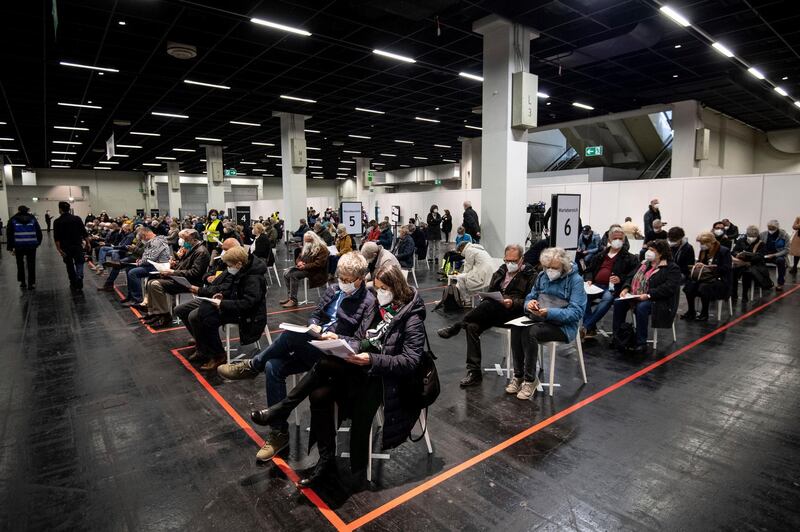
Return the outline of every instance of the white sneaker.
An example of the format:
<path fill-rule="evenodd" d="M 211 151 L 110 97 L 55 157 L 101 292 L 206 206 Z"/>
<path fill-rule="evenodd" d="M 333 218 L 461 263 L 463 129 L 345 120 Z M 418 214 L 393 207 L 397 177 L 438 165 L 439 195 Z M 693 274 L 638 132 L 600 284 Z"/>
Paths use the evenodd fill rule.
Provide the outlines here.
<path fill-rule="evenodd" d="M 531 399 L 534 395 L 538 386 L 540 385 L 538 378 L 531 382 L 526 381 L 522 383 L 521 387 L 516 397 L 521 400 L 527 400 Z"/>
<path fill-rule="evenodd" d="M 513 377 L 506 387 L 504 391 L 508 394 L 515 394 L 519 393 L 524 379 Z"/>

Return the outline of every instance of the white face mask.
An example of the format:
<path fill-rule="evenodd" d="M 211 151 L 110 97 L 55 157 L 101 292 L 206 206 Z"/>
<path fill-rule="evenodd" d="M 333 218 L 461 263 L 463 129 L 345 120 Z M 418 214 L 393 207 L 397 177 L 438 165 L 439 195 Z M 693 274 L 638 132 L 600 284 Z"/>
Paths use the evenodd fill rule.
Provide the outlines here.
<path fill-rule="evenodd" d="M 380 305 L 383 306 L 390 304 L 393 300 L 394 296 L 391 290 L 382 288 L 377 290 L 377 298 Z"/>
<path fill-rule="evenodd" d="M 768 229 L 769 234 L 775 234 L 777 231 L 777 229 Z"/>
<path fill-rule="evenodd" d="M 724 230 L 727 231 L 731 228 L 730 227 L 728 224 L 728 226 L 724 226 Z"/>
<path fill-rule="evenodd" d="M 660 208 L 660 203 L 657 203 L 653 205 L 653 208 L 657 210 L 661 209 Z"/>
<path fill-rule="evenodd" d="M 702 250 L 707 250 L 709 249 L 708 245 L 702 244 L 701 243 L 699 247 L 701 251 Z"/>
<path fill-rule="evenodd" d="M 562 273 L 560 269 L 552 268 L 547 268 L 546 270 L 546 274 L 548 277 L 550 281 L 554 281 L 558 279 L 561 275 Z"/>
<path fill-rule="evenodd" d="M 612 249 L 617 250 L 621 249 L 623 247 L 624 241 L 620 239 L 616 239 L 611 241 L 610 245 Z"/>
<path fill-rule="evenodd" d="M 338 285 L 341 291 L 348 295 L 353 293 L 356 289 L 355 283 L 346 283 L 340 280 L 339 279 L 338 284 Z"/>
<path fill-rule="evenodd" d="M 178 241 L 178 245 L 179 247 L 183 247 L 185 240 L 183 238 L 179 238 Z"/>
<path fill-rule="evenodd" d="M 644 257 L 647 262 L 653 262 L 656 258 L 656 254 L 654 251 L 648 250 L 647 252 L 646 250 Z"/>
<path fill-rule="evenodd" d="M 224 257 L 224 256 L 226 252 L 227 251 L 223 249 L 220 254 L 219 256 L 220 258 Z"/>
<path fill-rule="evenodd" d="M 519 268 L 519 264 L 516 262 L 506 262 L 507 269 L 509 273 L 513 273 L 517 272 Z"/>
<path fill-rule="evenodd" d="M 757 239 L 757 237 L 746 237 L 747 242 L 750 244 L 754 243 Z"/>
<path fill-rule="evenodd" d="M 668 241 L 670 246 L 673 247 L 677 246 L 681 244 L 681 241 L 674 241 L 670 240 Z"/>
<path fill-rule="evenodd" d="M 240 268 L 230 267 L 230 265 L 227 269 L 227 272 L 232 275 L 233 275 L 237 274 L 240 270 Z"/>
<path fill-rule="evenodd" d="M 724 233 L 725 232 L 721 229 L 715 229 L 713 232 L 715 236 L 722 236 Z"/>

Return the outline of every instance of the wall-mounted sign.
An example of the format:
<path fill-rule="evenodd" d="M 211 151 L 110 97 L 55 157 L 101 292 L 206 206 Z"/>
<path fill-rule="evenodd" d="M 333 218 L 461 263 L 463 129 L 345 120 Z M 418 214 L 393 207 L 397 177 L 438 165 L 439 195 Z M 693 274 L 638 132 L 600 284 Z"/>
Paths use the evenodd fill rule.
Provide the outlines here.
<path fill-rule="evenodd" d="M 585 156 L 589 157 L 592 156 L 602 156 L 603 154 L 603 146 L 587 146 L 585 149 Z"/>
<path fill-rule="evenodd" d="M 224 170 L 224 176 L 228 176 L 228 177 L 237 175 L 237 172 L 235 168 L 229 168 Z"/>

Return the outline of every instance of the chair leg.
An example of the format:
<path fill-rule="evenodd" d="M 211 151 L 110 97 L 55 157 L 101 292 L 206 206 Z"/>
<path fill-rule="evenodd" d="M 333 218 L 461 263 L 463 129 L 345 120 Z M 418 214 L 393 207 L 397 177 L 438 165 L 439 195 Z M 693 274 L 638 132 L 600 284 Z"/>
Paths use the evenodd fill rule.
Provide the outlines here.
<path fill-rule="evenodd" d="M 672 327 L 673 342 L 677 342 L 677 339 L 675 325 L 675 324 L 673 320 Z"/>
<path fill-rule="evenodd" d="M 224 327 L 226 340 L 226 344 L 225 348 L 226 348 L 227 363 L 230 364 L 231 362 L 231 358 L 230 335 L 230 327 L 226 325 Z"/>
<path fill-rule="evenodd" d="M 513 372 L 511 364 L 512 353 L 511 338 L 511 333 L 509 329 L 506 334 L 506 366 L 505 370 L 507 379 L 511 379 L 513 375 Z"/>
<path fill-rule="evenodd" d="M 554 387 L 554 378 L 556 349 L 557 349 L 556 343 L 551 343 L 550 350 L 550 362 L 549 385 L 550 389 L 548 394 L 553 397 Z"/>
<path fill-rule="evenodd" d="M 296 407 L 294 410 L 295 423 L 298 427 L 300 425 L 299 414 L 298 410 Z M 293 373 L 292 378 L 292 384 L 293 388 L 297 386 L 297 375 Z"/>
<path fill-rule="evenodd" d="M 653 328 L 653 350 L 655 351 L 657 350 L 658 336 L 658 329 Z"/>
<path fill-rule="evenodd" d="M 733 312 L 732 302 L 732 298 L 730 297 L 728 298 L 729 314 L 729 318 L 732 318 Z"/>
<path fill-rule="evenodd" d="M 277 285 L 278 283 L 279 288 L 281 287 L 280 276 L 278 275 L 278 271 L 276 263 L 275 265 L 274 263 L 272 267 L 275 274 Z"/>
<path fill-rule="evenodd" d="M 368 455 L 367 481 L 372 481 L 372 463 L 373 457 L 372 458 L 373 451 L 372 453 L 373 437 L 373 428 L 371 427 L 369 432 Z"/>
<path fill-rule="evenodd" d="M 722 300 L 718 300 L 717 305 L 717 321 L 720 322 L 721 320 L 722 304 Z"/>
<path fill-rule="evenodd" d="M 586 374 L 583 353 L 582 345 L 579 334 L 576 337 L 576 346 L 581 370 L 584 383 L 588 383 L 587 375 Z"/>
<path fill-rule="evenodd" d="M 420 288 L 419 287 L 415 272 L 415 268 L 412 268 L 411 271 L 412 276 L 414 280 L 415 287 L 418 288 Z"/>

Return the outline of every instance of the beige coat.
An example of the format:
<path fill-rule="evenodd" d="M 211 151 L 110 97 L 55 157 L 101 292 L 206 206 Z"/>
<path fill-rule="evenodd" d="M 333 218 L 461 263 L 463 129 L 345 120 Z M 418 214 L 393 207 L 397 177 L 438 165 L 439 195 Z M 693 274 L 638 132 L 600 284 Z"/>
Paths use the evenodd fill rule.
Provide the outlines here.
<path fill-rule="evenodd" d="M 795 220 L 792 229 L 794 230 L 794 234 L 791 239 L 790 244 L 789 254 L 796 257 L 800 257 L 800 215 Z"/>
<path fill-rule="evenodd" d="M 464 266 L 462 272 L 459 276 L 459 282 L 466 291 L 471 294 L 486 290 L 496 269 L 494 262 L 490 256 L 480 244 L 468 244 L 463 252 L 464 260 Z"/>

